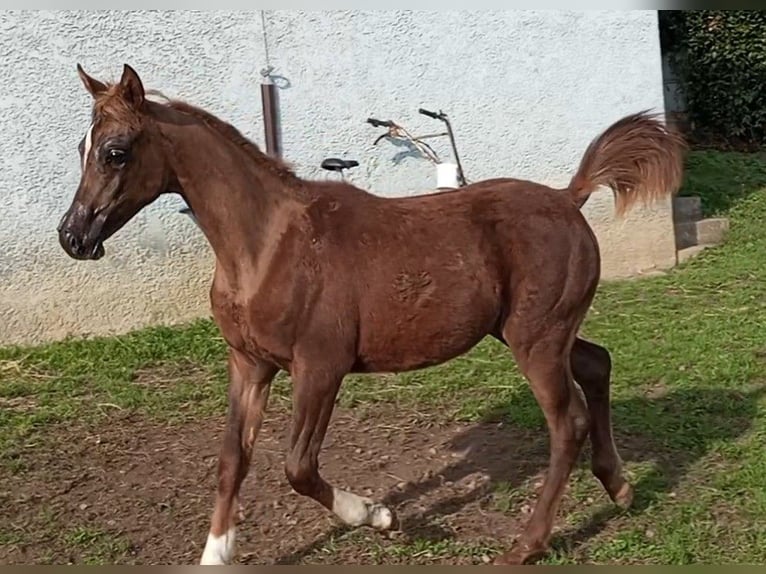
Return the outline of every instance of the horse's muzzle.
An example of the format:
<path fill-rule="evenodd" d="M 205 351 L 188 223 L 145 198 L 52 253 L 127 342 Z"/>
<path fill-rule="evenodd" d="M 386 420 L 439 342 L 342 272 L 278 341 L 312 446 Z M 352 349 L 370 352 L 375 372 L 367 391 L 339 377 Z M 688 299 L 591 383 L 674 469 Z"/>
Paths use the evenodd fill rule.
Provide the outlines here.
<path fill-rule="evenodd" d="M 92 211 L 76 203 L 62 218 L 57 228 L 60 245 L 69 256 L 78 260 L 99 260 L 105 253 L 103 243 L 100 237 L 106 217 L 104 212 L 94 216 Z"/>

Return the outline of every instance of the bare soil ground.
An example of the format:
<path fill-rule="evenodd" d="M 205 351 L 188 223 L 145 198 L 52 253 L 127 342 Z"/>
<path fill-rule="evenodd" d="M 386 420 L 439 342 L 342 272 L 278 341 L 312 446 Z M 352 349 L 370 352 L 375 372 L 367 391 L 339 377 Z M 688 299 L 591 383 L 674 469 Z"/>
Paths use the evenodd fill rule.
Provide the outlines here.
<path fill-rule="evenodd" d="M 334 547 L 332 554 L 321 550 L 337 538 L 349 534 L 325 508 L 292 492 L 283 470 L 289 415 L 283 408 L 271 409 L 258 441 L 253 466 L 242 491 L 245 516 L 239 531 L 239 561 L 243 563 L 369 563 L 381 560 L 370 550 L 369 537 L 375 537 L 375 548 L 405 543 L 409 540 L 447 541 L 500 547 L 511 542 L 529 505 L 522 505 L 522 511 L 501 512 L 491 502 L 493 486 L 498 482 L 520 484 L 542 471 L 547 459 L 547 438 L 544 433 L 525 436 L 523 432 L 498 423 L 435 425 L 428 416 L 411 413 L 403 415 L 387 407 L 360 415 L 338 409 L 330 426 L 321 461 L 323 475 L 334 484 L 386 501 L 400 517 L 400 530 L 390 534 L 372 532 Z M 51 428 L 45 440 L 17 452 L 17 469 L 0 467 L 0 502 L 4 517 L 20 535 L 0 545 L 0 563 L 78 563 L 95 560 L 117 563 L 150 564 L 197 563 L 206 536 L 214 497 L 217 454 L 223 428 L 223 418 L 182 425 L 163 424 L 119 411 L 105 423 Z M 470 563 L 488 559 L 468 553 L 451 558 L 452 563 Z"/>

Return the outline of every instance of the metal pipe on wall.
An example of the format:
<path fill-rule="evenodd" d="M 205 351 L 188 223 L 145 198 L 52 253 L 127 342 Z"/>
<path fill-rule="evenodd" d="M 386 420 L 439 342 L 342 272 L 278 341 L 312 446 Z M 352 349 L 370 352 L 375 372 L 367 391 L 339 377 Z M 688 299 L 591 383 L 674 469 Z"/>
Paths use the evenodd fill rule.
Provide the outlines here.
<path fill-rule="evenodd" d="M 266 152 L 276 157 L 281 157 L 282 153 L 279 139 L 278 118 L 278 94 L 277 87 L 272 80 L 270 75 L 273 68 L 269 67 L 260 72 L 264 79 L 261 85 L 261 93 L 264 127 Z"/>
<path fill-rule="evenodd" d="M 277 86 L 273 83 L 272 73 L 274 68 L 270 63 L 267 27 L 266 18 L 266 11 L 260 10 L 263 46 L 265 59 L 265 66 L 261 71 L 261 75 L 263 79 L 261 86 L 261 95 L 265 137 L 265 144 L 267 154 L 277 157 L 281 157 L 282 153 L 279 137 L 278 114 L 278 99 Z"/>

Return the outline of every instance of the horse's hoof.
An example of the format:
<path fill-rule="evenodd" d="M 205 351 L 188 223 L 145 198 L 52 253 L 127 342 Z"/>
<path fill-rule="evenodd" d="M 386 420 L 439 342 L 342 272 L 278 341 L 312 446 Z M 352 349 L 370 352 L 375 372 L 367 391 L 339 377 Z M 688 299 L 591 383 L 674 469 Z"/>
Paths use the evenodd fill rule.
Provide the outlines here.
<path fill-rule="evenodd" d="M 375 529 L 384 531 L 389 530 L 394 530 L 398 529 L 399 523 L 397 515 L 392 510 L 381 504 L 376 503 L 371 505 L 369 510 L 370 524 Z"/>
<path fill-rule="evenodd" d="M 619 507 L 624 510 L 628 509 L 632 505 L 634 494 L 633 487 L 626 480 L 613 498 L 614 503 Z"/>
<path fill-rule="evenodd" d="M 208 535 L 202 556 L 200 560 L 200 565 L 226 565 L 230 564 L 235 552 L 236 530 L 233 526 L 224 534 L 220 536 L 214 536 L 211 531 Z"/>
<path fill-rule="evenodd" d="M 544 557 L 547 553 L 547 548 L 541 546 L 532 548 L 521 546 L 517 546 L 509 551 L 495 558 L 491 565 L 503 566 L 515 565 L 517 566 L 522 565 L 531 564 Z"/>

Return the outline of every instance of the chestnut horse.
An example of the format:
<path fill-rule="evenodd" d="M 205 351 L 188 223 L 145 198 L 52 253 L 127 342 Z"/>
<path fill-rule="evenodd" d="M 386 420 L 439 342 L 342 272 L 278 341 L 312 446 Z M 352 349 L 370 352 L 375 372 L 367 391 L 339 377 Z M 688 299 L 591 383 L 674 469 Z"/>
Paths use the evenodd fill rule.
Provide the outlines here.
<path fill-rule="evenodd" d="M 228 346 L 229 398 L 227 425 L 219 458 L 217 495 L 201 563 L 224 564 L 234 559 L 239 490 L 248 469 L 274 376 L 282 369 L 291 375 L 293 415 L 285 471 L 293 490 L 317 501 L 348 525 L 390 529 L 398 524 L 393 512 L 382 504 L 330 485 L 319 473 L 319 455 L 341 382 L 348 373 L 401 372 L 440 364 L 468 351 L 489 335 L 507 344 L 544 414 L 550 439 L 549 468 L 531 518 L 516 543 L 495 562 L 516 565 L 545 555 L 563 490 L 588 434 L 592 443 L 592 471 L 616 505 L 629 506 L 633 495 L 613 439 L 610 409 L 610 352 L 577 336 L 600 279 L 600 247 L 579 207 L 602 185 L 611 188 L 620 214 L 638 202 L 648 203 L 676 192 L 682 179 L 685 142 L 652 114 L 642 112 L 619 119 L 590 144 L 567 188 L 556 189 L 534 182 L 503 178 L 477 182 L 457 190 L 403 198 L 384 198 L 345 183 L 302 179 L 277 159 L 268 156 L 231 125 L 184 101 L 150 101 L 136 72 L 125 64 L 119 83 L 104 83 L 89 76 L 77 65 L 79 76 L 93 98 L 92 121 L 80 145 L 82 176 L 72 202 L 58 226 L 60 245 L 74 259 L 95 260 L 104 256 L 104 242 L 161 193 L 179 193 L 190 206 L 216 257 L 210 297 L 213 316 Z"/>

